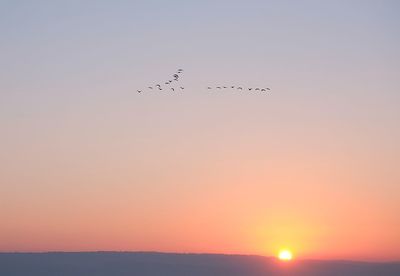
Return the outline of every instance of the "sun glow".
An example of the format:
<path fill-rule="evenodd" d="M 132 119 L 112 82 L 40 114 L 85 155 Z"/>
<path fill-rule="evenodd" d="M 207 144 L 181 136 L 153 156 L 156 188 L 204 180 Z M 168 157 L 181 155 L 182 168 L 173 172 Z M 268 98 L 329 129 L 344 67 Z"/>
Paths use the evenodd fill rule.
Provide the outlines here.
<path fill-rule="evenodd" d="M 292 251 L 290 251 L 286 249 L 280 251 L 278 256 L 279 260 L 284 261 L 288 261 L 292 260 L 293 256 L 291 252 Z"/>

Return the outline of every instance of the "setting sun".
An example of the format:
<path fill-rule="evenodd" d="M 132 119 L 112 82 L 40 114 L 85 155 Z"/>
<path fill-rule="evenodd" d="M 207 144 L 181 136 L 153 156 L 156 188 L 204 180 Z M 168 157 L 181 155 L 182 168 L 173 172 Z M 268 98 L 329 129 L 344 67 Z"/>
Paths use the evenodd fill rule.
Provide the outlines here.
<path fill-rule="evenodd" d="M 282 261 L 288 261 L 292 260 L 293 257 L 291 251 L 284 249 L 286 250 L 281 250 L 279 253 L 278 258 Z"/>

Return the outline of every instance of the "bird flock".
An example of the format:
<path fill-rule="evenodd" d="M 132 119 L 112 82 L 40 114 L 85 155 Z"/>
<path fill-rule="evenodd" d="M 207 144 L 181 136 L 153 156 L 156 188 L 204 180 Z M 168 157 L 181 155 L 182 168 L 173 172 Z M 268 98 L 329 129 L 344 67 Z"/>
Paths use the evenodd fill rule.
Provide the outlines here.
<path fill-rule="evenodd" d="M 158 83 L 153 86 L 149 86 L 147 87 L 147 91 L 151 90 L 166 91 L 173 91 L 173 92 L 186 89 L 182 86 L 176 86 L 177 82 L 179 82 L 180 78 L 184 71 L 183 69 L 178 69 L 169 79 L 165 81 L 162 85 Z M 229 86 L 207 86 L 206 90 L 224 90 L 226 89 L 242 91 L 267 92 L 271 90 L 269 87 L 251 87 L 241 86 L 231 85 Z M 146 90 L 137 90 L 138 93 L 142 93 Z"/>
<path fill-rule="evenodd" d="M 172 74 L 171 78 L 162 83 L 164 84 L 163 85 L 159 84 L 155 84 L 154 86 L 148 86 L 147 89 L 150 90 L 156 90 L 161 91 L 166 90 L 175 91 L 179 89 L 182 90 L 186 89 L 185 88 L 181 86 L 174 86 L 175 82 L 178 82 L 181 74 L 182 74 L 184 70 L 183 69 L 179 69 L 173 74 Z M 142 90 L 137 90 L 138 93 L 142 93 L 144 91 Z"/>
<path fill-rule="evenodd" d="M 218 89 L 222 90 L 223 89 L 233 89 L 247 91 L 255 91 L 266 92 L 271 90 L 271 89 L 267 87 L 266 88 L 254 87 L 256 88 L 251 87 L 235 86 L 220 86 L 212 87 L 208 86 L 207 89 L 209 90 Z"/>

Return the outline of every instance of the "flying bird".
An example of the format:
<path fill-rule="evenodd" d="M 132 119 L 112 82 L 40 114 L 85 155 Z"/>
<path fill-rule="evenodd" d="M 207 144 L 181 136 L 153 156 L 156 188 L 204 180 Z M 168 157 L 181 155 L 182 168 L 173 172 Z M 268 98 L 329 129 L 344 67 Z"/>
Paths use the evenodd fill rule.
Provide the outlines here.
<path fill-rule="evenodd" d="M 137 90 L 138 94 L 139 93 L 143 92 L 141 90 Z"/>
<path fill-rule="evenodd" d="M 171 88 L 172 91 L 175 91 L 174 88 Z"/>

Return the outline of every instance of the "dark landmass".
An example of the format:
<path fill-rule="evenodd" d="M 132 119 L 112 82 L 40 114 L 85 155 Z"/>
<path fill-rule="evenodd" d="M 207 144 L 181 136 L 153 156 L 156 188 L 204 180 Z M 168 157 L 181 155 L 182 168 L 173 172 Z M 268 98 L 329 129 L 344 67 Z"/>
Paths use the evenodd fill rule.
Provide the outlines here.
<path fill-rule="evenodd" d="M 257 256 L 205 254 L 184 254 L 137 252 L 99 252 L 77 253 L 59 253 L 0 253 L 0 275 L 9 276 L 25 275 L 34 276 L 87 276 L 91 275 L 102 276 L 131 276 L 135 275 L 146 276 L 243 276 L 288 275 L 311 276 L 315 275 L 328 276 L 367 276 L 371 275 L 384 276 L 400 276 L 400 262 L 380 263 L 345 261 L 335 261 L 299 260 L 288 263 L 282 263 L 274 258 Z"/>

